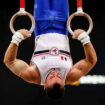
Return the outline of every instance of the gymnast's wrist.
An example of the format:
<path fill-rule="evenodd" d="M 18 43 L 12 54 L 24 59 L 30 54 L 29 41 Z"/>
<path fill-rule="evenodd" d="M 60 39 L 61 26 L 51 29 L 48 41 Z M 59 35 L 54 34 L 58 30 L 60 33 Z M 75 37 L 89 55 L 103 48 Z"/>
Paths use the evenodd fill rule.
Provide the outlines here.
<path fill-rule="evenodd" d="M 11 43 L 13 43 L 17 45 L 18 47 L 19 45 L 19 43 L 23 40 L 25 39 L 23 35 L 19 32 L 16 32 L 12 37 Z"/>
<path fill-rule="evenodd" d="M 85 32 L 84 32 L 80 34 L 77 39 L 84 45 L 91 42 L 90 39 L 89 35 Z"/>

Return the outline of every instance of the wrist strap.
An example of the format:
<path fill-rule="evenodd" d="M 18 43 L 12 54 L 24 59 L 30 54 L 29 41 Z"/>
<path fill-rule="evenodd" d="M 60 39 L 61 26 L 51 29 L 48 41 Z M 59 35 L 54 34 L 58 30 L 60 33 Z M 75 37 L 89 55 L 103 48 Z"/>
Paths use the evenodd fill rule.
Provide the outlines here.
<path fill-rule="evenodd" d="M 25 39 L 23 35 L 19 32 L 17 32 L 12 36 L 12 40 L 11 43 L 13 43 L 17 45 L 18 47 L 19 45 L 19 43 L 23 40 Z"/>
<path fill-rule="evenodd" d="M 84 32 L 80 34 L 77 39 L 80 41 L 82 41 L 80 42 L 84 45 L 88 43 L 90 43 L 90 39 L 89 35 L 85 32 Z"/>

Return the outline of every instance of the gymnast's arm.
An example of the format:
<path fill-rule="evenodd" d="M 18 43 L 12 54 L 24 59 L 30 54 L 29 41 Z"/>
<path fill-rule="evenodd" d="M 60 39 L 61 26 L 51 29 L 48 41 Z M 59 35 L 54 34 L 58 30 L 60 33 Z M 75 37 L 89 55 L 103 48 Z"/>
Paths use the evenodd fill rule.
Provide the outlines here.
<path fill-rule="evenodd" d="M 83 59 L 76 63 L 73 67 L 73 69 L 69 72 L 69 76 L 68 76 L 67 80 L 69 83 L 70 85 L 70 83 L 78 81 L 81 77 L 87 74 L 95 65 L 97 61 L 97 58 L 95 50 L 91 42 L 89 42 L 84 45 L 83 46 L 85 54 L 85 59 Z M 76 36 L 80 35 L 78 34 L 85 32 L 82 30 L 76 30 L 75 33 Z M 74 39 L 78 38 L 74 36 L 75 38 Z"/>
<path fill-rule="evenodd" d="M 20 77 L 26 81 L 32 83 L 33 83 L 33 81 L 35 78 L 35 66 L 30 66 L 25 62 L 16 58 L 18 50 L 18 45 L 16 45 L 16 44 L 11 42 L 5 54 L 4 58 L 4 62 L 5 64 L 10 70 L 12 72 L 16 75 Z M 22 31 L 18 31 L 22 33 L 23 31 L 23 34 L 27 34 L 28 32 L 25 30 L 20 30 Z"/>

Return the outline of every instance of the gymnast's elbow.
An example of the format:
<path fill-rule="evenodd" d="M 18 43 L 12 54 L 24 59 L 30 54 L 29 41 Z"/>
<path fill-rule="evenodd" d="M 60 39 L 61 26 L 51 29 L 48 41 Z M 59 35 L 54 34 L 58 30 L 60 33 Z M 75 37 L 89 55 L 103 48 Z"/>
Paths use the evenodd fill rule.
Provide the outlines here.
<path fill-rule="evenodd" d="M 98 60 L 97 59 L 97 55 L 95 53 L 94 56 L 92 60 L 93 67 L 95 64 L 96 66 L 96 64 Z"/>
<path fill-rule="evenodd" d="M 10 66 L 15 60 L 16 59 L 12 59 L 10 58 L 5 56 L 3 61 L 6 66 Z"/>
<path fill-rule="evenodd" d="M 90 64 L 92 68 L 93 67 L 96 65 L 97 61 L 97 56 L 94 56 L 94 57 L 86 61 L 88 61 L 88 64 Z"/>
<path fill-rule="evenodd" d="M 97 55 L 94 59 L 93 64 L 94 62 L 94 66 L 96 64 L 98 60 L 97 59 Z"/>

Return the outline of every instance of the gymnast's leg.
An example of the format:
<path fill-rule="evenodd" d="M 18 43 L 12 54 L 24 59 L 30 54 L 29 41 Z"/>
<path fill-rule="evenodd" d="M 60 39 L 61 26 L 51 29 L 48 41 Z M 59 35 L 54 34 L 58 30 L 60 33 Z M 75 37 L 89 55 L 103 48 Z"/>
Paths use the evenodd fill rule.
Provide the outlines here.
<path fill-rule="evenodd" d="M 34 9 L 34 16 L 36 23 L 36 27 L 34 33 L 35 31 L 35 36 L 47 33 L 54 33 L 67 34 L 66 22 L 68 18 L 69 14 L 69 11 L 68 0 L 35 0 Z"/>

